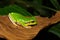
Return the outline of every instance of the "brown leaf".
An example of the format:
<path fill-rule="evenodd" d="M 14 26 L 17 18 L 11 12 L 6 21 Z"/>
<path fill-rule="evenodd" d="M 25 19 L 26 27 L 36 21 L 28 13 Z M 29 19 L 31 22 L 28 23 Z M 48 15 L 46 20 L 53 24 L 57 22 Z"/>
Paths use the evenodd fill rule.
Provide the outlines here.
<path fill-rule="evenodd" d="M 58 11 L 55 16 L 54 16 L 50 18 L 45 17 L 35 16 L 37 20 L 37 25 L 36 25 L 29 29 L 27 29 L 21 26 L 16 26 L 12 24 L 14 23 L 11 23 L 11 22 L 8 17 L 9 16 L 0 16 L 0 35 L 3 35 L 5 37 L 9 40 L 30 40 L 36 36 L 40 30 L 41 30 L 49 25 L 56 23 L 60 21 L 60 12 Z M 3 36 L 1 36 L 1 37 L 2 37 Z"/>

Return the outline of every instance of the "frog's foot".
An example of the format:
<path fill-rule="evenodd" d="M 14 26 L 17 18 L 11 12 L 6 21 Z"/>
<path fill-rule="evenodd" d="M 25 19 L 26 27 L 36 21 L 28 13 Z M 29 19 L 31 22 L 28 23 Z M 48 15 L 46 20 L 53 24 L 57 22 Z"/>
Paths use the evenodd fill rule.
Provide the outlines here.
<path fill-rule="evenodd" d="M 15 22 L 15 24 L 21 26 L 21 24 L 17 22 Z"/>
<path fill-rule="evenodd" d="M 25 26 L 25 28 L 33 28 L 30 26 Z"/>

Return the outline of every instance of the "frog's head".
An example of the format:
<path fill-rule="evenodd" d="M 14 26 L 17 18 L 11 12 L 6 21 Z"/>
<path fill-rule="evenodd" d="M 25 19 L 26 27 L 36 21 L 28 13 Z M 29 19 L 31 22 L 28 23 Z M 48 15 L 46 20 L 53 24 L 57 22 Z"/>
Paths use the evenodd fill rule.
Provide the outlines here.
<path fill-rule="evenodd" d="M 25 23 L 24 24 L 25 27 L 28 28 L 29 28 L 37 24 L 36 19 L 35 17 L 31 17 L 27 18 Z"/>

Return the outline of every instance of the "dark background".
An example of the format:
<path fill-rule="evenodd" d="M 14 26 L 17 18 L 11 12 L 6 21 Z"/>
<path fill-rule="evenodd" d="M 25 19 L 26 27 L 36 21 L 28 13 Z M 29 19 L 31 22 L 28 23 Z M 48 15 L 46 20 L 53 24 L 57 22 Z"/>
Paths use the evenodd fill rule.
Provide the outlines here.
<path fill-rule="evenodd" d="M 53 26 L 56 25 L 56 24 L 53 24 L 53 25 L 49 25 L 49 27 L 48 28 L 45 28 L 38 33 L 38 35 L 33 39 L 32 40 L 60 40 L 60 38 L 57 35 L 53 34 L 54 33 L 48 32 L 49 28 Z M 56 9 L 51 3 L 49 0 L 43 0 L 43 4 L 41 4 Z M 2 8 L 6 6 L 9 5 L 9 2 L 5 0 L 0 0 L 0 4 L 1 6 L 0 6 Z M 30 7 L 27 8 L 27 11 L 29 11 L 32 14 L 34 15 L 33 13 L 35 10 L 34 8 Z M 50 17 L 56 13 L 54 11 L 48 10 L 49 11 L 49 14 L 48 15 Z M 0 40 L 8 40 L 6 38 L 0 38 Z M 46 17 L 44 15 L 41 15 L 42 17 Z M 58 0 L 59 4 L 60 4 L 60 0 Z M 32 0 L 29 0 L 29 1 L 32 1 Z M 28 0 L 27 0 L 28 1 Z M 8 3 L 8 4 L 7 4 Z M 57 24 L 58 24 L 58 23 Z"/>

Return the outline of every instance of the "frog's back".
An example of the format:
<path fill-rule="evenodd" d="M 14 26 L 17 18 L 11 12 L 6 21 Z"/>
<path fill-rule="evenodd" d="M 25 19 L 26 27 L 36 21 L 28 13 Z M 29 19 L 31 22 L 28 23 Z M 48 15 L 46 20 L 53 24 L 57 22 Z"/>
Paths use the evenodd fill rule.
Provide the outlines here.
<path fill-rule="evenodd" d="M 11 16 L 12 14 L 14 18 L 17 19 L 24 19 L 24 16 L 22 14 L 16 13 L 11 13 Z"/>

